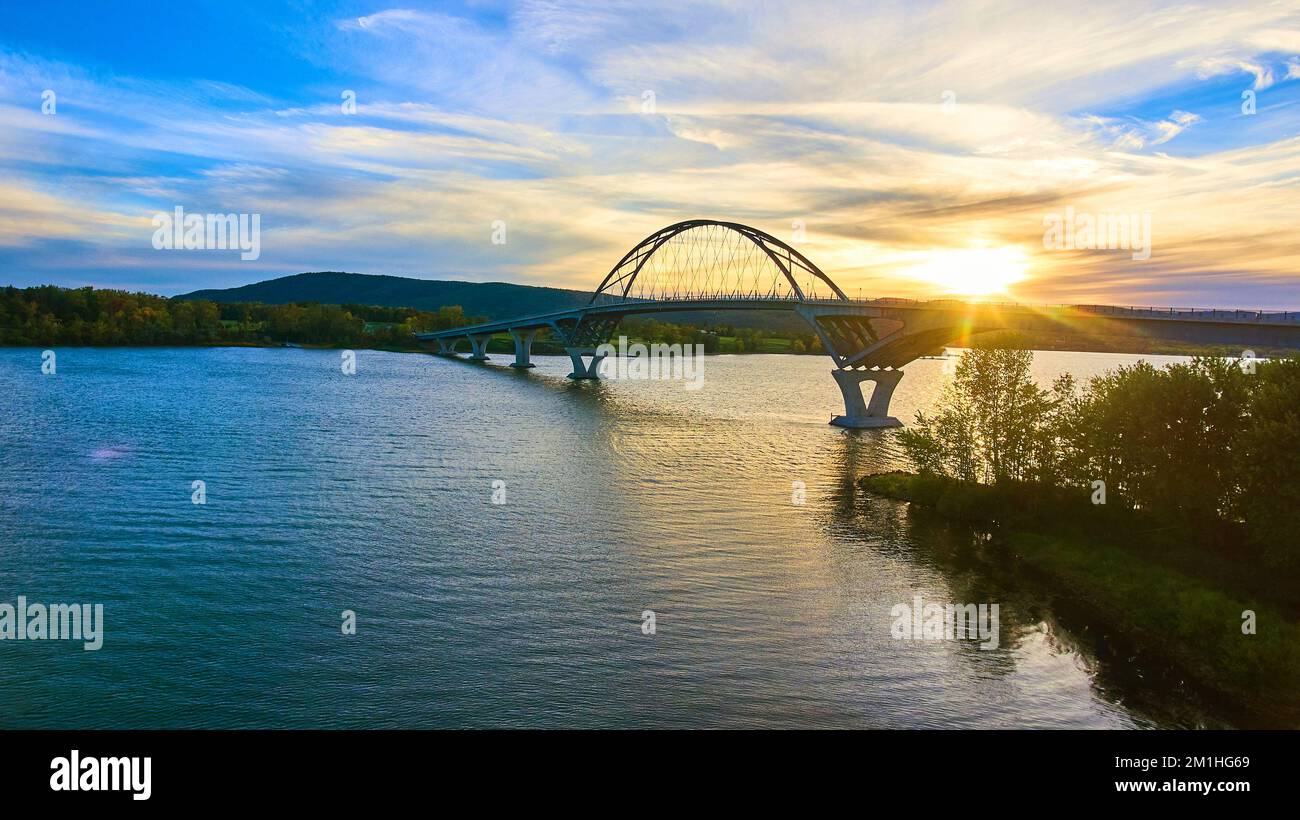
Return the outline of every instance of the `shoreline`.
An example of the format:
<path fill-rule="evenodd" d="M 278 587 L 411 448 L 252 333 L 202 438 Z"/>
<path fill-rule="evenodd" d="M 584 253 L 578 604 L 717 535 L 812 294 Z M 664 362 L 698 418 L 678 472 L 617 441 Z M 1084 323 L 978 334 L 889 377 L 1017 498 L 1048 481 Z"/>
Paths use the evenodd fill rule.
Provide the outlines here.
<path fill-rule="evenodd" d="M 169 343 L 157 344 L 87 344 L 83 343 L 23 344 L 0 343 L 0 349 L 47 349 L 70 348 L 105 349 L 173 349 L 208 348 L 243 348 L 336 350 L 349 349 L 432 354 L 436 352 L 423 346 L 409 347 L 350 345 L 339 343 L 296 342 L 291 344 L 223 340 L 219 341 L 184 344 Z M 1165 356 L 1189 358 L 1200 355 L 1222 358 L 1236 358 L 1239 352 L 1196 350 L 1147 349 L 1143 350 L 1056 347 L 1048 345 L 1020 348 L 1040 352 L 1135 356 Z M 761 355 L 826 356 L 824 350 L 795 353 L 788 350 L 706 351 L 705 356 L 734 355 L 738 356 Z M 1259 353 L 1256 357 L 1261 360 L 1284 356 L 1295 351 L 1279 350 Z M 513 347 L 489 345 L 488 353 L 513 354 Z M 534 352 L 533 355 L 552 356 L 567 356 L 561 347 L 556 352 Z M 951 357 L 942 355 L 924 355 L 915 360 L 944 360 Z M 644 340 L 629 340 L 630 343 L 653 344 Z"/>
<path fill-rule="evenodd" d="M 969 513 L 971 500 L 979 507 L 980 497 L 992 498 L 991 485 L 971 485 L 944 478 L 937 485 L 916 474 L 898 471 L 861 476 L 856 484 L 868 494 L 901 502 L 950 524 L 975 528 L 989 533 L 989 545 L 1003 557 L 1032 572 L 1049 589 L 1084 607 L 1100 626 L 1114 629 L 1123 639 L 1185 675 L 1206 693 L 1261 722 L 1265 716 L 1300 729 L 1300 624 L 1287 616 L 1280 605 L 1263 597 L 1253 599 L 1218 579 L 1137 552 L 1121 538 L 1100 540 L 1062 527 L 1042 526 L 1020 528 Z M 1244 635 L 1241 626 L 1246 610 L 1257 614 L 1258 634 Z M 966 502 L 952 500 L 964 494 Z"/>

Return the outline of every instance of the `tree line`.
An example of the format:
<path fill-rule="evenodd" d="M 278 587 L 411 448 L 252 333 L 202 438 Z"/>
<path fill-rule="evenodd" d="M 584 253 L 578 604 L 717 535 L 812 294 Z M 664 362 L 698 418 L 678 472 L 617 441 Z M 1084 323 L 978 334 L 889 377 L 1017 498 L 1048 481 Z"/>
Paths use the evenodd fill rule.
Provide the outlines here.
<path fill-rule="evenodd" d="M 618 333 L 633 338 L 668 344 L 702 344 L 705 353 L 742 353 L 785 352 L 798 354 L 823 352 L 823 346 L 815 333 L 799 334 L 776 332 L 758 328 L 739 328 L 726 324 L 696 325 L 665 322 L 651 318 L 628 318 L 621 321 Z"/>
<path fill-rule="evenodd" d="M 256 344 L 298 343 L 339 346 L 416 348 L 412 333 L 452 328 L 484 321 L 483 317 L 466 316 L 460 306 L 443 307 L 435 311 L 358 305 L 232 303 L 171 299 L 151 294 L 89 288 L 66 289 L 54 286 L 23 288 L 7 287 L 0 291 L 0 344 L 14 346 L 141 346 L 237 343 Z"/>
<path fill-rule="evenodd" d="M 976 484 L 1015 485 L 1018 502 L 1058 509 L 1061 495 L 1084 502 L 1071 508 L 1086 510 L 1088 500 L 1132 513 L 1153 527 L 1176 531 L 1180 538 L 1208 545 L 1242 545 L 1265 565 L 1290 574 L 1300 571 L 1300 529 L 1292 518 L 1300 508 L 1300 358 L 1242 362 L 1206 356 L 1161 368 L 1143 362 L 1099 375 L 1080 385 L 1069 374 L 1058 377 L 1049 391 L 1039 387 L 1031 376 L 1032 353 L 1020 349 L 973 349 L 962 356 L 933 413 L 918 412 L 914 426 L 900 433 L 902 446 L 913 467 L 922 474 Z"/>
<path fill-rule="evenodd" d="M 26 288 L 7 287 L 0 291 L 0 346 L 140 346 L 292 343 L 342 347 L 419 348 L 411 333 L 449 329 L 486 321 L 485 317 L 467 316 L 460 306 L 446 306 L 434 311 L 354 304 L 333 305 L 314 303 L 273 304 L 172 299 L 151 294 L 99 289 L 43 286 Z M 708 327 L 664 322 L 649 318 L 626 318 L 618 332 L 631 337 L 668 344 L 702 344 L 706 353 L 733 352 L 820 352 L 822 348 L 815 334 L 803 336 L 773 334 L 763 330 L 728 326 Z M 541 338 L 535 352 L 563 353 L 562 347 Z"/>

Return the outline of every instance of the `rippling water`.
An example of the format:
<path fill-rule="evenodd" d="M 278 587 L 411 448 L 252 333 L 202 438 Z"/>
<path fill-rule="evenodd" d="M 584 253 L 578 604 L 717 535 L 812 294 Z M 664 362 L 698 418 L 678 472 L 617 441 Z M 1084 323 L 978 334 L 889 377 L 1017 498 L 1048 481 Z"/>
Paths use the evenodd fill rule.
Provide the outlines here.
<path fill-rule="evenodd" d="M 570 383 L 567 359 L 542 357 L 530 373 L 412 354 L 359 351 L 356 376 L 342 374 L 338 350 L 224 349 L 59 349 L 57 375 L 41 375 L 39 349 L 0 349 L 0 602 L 102 602 L 107 626 L 101 651 L 62 641 L 0 641 L 0 725 L 34 727 L 449 727 L 535 726 L 1096 727 L 1198 725 L 1224 722 L 1176 683 L 1120 659 L 1098 627 L 1012 568 L 971 557 L 971 535 L 854 491 L 854 477 L 902 465 L 892 431 L 844 432 L 825 423 L 842 408 L 825 357 L 725 356 L 707 358 L 702 391 L 669 382 Z M 889 609 L 916 596 L 939 602 L 1001 602 L 1001 647 L 985 652 L 968 642 L 894 641 Z M 904 420 L 933 401 L 942 382 L 941 361 L 911 364 L 891 407 Z M 1044 382 L 1065 369 L 1084 376 L 1137 358 L 1101 354 L 1039 353 L 1035 365 Z M 341 635 L 341 612 L 357 612 L 357 634 Z M 807 504 L 792 504 L 793 481 L 806 482 Z M 642 611 L 656 612 L 656 634 L 642 634 Z M 206 482 L 206 505 L 191 503 L 194 480 Z M 492 504 L 493 481 L 505 481 L 505 504 Z"/>

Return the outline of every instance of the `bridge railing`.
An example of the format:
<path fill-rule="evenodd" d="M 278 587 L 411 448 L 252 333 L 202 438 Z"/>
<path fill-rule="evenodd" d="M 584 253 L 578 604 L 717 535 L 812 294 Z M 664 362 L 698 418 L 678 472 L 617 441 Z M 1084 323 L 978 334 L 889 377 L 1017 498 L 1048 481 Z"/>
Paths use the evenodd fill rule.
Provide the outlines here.
<path fill-rule="evenodd" d="M 1073 311 L 1127 318 L 1165 318 L 1237 321 L 1300 322 L 1300 311 L 1272 311 L 1257 309 L 1192 308 L 1085 304 L 1043 304 L 1002 301 L 993 302 L 985 301 L 973 302 L 955 299 L 936 299 L 924 300 L 898 297 L 800 300 L 796 295 L 740 295 L 725 293 L 711 294 L 693 294 L 671 299 L 643 299 L 602 296 L 591 306 L 604 306 L 622 304 L 643 304 L 656 301 L 677 302 L 797 302 L 804 301 L 820 304 L 848 304 L 875 306 L 895 304 L 919 307 L 967 306 L 972 305 L 1014 310 L 1040 311 Z"/>
<path fill-rule="evenodd" d="M 945 299 L 924 300 L 894 297 L 875 299 L 850 299 L 854 304 L 903 304 L 915 306 L 976 305 L 999 308 L 1036 311 L 1055 310 L 1068 310 L 1121 317 L 1142 318 L 1181 318 L 1240 321 L 1300 321 L 1300 311 L 1273 311 L 1254 309 L 1187 308 L 1169 307 L 1079 304 L 1043 304 L 1016 302 L 968 302 L 963 300 Z"/>
<path fill-rule="evenodd" d="M 1277 311 L 1205 308 L 1173 308 L 1095 305 L 1078 305 L 1075 309 L 1107 315 L 1130 315 L 1161 317 L 1217 319 L 1244 321 L 1300 321 L 1300 311 Z"/>
<path fill-rule="evenodd" d="M 693 293 L 677 297 L 662 299 L 623 297 L 607 294 L 598 294 L 591 307 L 624 304 L 641 304 L 657 302 L 700 302 L 723 301 L 754 302 L 797 302 L 801 301 L 795 294 L 783 295 L 739 294 L 720 292 L 718 293 Z"/>

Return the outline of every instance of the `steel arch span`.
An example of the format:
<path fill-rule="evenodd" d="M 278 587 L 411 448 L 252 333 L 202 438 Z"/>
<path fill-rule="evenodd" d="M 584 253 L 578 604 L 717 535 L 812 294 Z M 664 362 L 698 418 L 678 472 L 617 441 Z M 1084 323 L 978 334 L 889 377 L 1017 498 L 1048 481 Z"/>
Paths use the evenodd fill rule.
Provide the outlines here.
<path fill-rule="evenodd" d="M 1300 312 L 1277 312 L 1135 308 L 1088 305 L 1050 307 L 937 300 L 925 302 L 884 298 L 853 301 L 805 255 L 766 232 L 734 222 L 695 218 L 667 226 L 641 240 L 616 263 L 583 306 L 542 315 L 520 317 L 415 335 L 453 357 L 459 340 L 469 339 L 473 361 L 487 361 L 487 344 L 494 334 L 509 334 L 515 343 L 515 368 L 531 368 L 531 345 L 539 333 L 548 333 L 562 343 L 573 364 L 572 379 L 597 379 L 608 344 L 622 319 L 632 315 L 696 311 L 777 310 L 797 313 L 816 333 L 836 368 L 831 371 L 843 395 L 845 415 L 832 416 L 832 424 L 853 428 L 902 426 L 889 412 L 889 402 L 907 364 L 950 343 L 981 333 L 1002 330 L 1140 335 L 1156 339 L 1260 347 L 1300 347 Z M 862 391 L 863 381 L 875 382 L 868 402 Z"/>
<path fill-rule="evenodd" d="M 593 305 L 633 299 L 793 299 L 799 301 L 818 298 L 819 283 L 831 298 L 848 300 L 841 288 L 799 251 L 764 231 L 738 223 L 694 218 L 655 231 L 627 252 L 602 280 L 588 303 Z"/>

